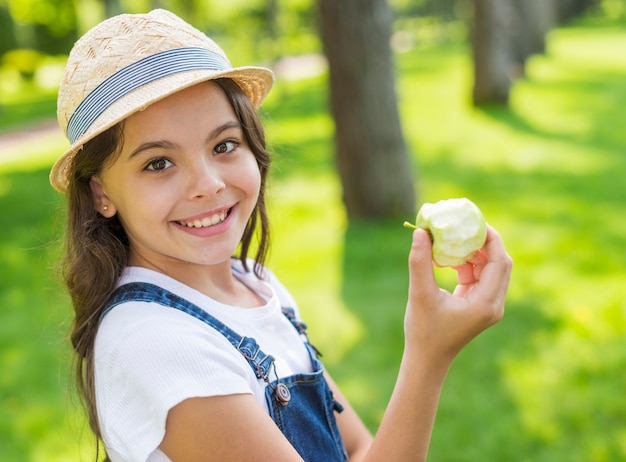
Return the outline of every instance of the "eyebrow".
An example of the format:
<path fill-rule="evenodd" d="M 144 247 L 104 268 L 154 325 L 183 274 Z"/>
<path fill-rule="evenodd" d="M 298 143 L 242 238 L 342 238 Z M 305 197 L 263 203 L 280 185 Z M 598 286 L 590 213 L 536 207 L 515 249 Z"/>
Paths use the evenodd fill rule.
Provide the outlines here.
<path fill-rule="evenodd" d="M 143 143 L 131 152 L 128 158 L 129 160 L 140 154 L 142 152 L 148 150 L 157 148 L 158 149 L 172 149 L 176 147 L 175 144 L 165 140 L 160 141 L 154 141 Z"/>
<path fill-rule="evenodd" d="M 127 158 L 131 159 L 138 155 L 142 152 L 151 149 L 175 149 L 179 146 L 177 144 L 167 140 L 160 140 L 156 141 L 151 141 L 143 143 L 133 150 Z M 225 123 L 217 127 L 210 132 L 206 138 L 206 142 L 218 137 L 225 131 L 235 128 L 240 130 L 241 126 L 240 121 L 234 120 Z"/>

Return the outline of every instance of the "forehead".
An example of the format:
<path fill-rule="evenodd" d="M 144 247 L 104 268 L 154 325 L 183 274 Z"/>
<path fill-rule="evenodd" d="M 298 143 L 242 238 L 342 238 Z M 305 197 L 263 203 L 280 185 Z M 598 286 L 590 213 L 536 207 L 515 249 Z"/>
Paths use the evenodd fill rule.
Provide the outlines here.
<path fill-rule="evenodd" d="M 179 127 L 192 121 L 196 124 L 201 123 L 221 122 L 225 119 L 236 119 L 235 113 L 222 88 L 214 82 L 209 81 L 201 83 L 180 91 L 161 100 L 136 113 L 129 116 L 124 123 L 125 133 L 131 132 L 141 127 L 149 128 L 154 127 L 166 126 Z"/>
<path fill-rule="evenodd" d="M 151 152 L 145 146 L 159 147 L 170 149 L 175 149 L 189 152 L 206 147 L 206 143 L 213 141 L 227 129 L 243 129 L 241 122 L 222 88 L 213 82 L 205 82 L 172 95 L 151 105 L 142 111 L 133 114 L 126 119 L 122 125 L 122 133 L 118 159 L 134 159 L 137 152 Z"/>

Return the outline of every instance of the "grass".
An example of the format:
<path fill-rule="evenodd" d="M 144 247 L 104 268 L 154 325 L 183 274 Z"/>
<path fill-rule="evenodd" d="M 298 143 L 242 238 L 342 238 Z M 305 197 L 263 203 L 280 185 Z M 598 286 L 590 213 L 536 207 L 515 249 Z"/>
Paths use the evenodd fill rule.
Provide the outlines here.
<path fill-rule="evenodd" d="M 32 81 L 16 78 L 9 78 L 9 76 L 16 77 L 11 73 L 4 71 L 0 67 L 0 134 L 15 130 L 26 125 L 48 120 L 56 114 L 56 89 L 42 88 Z M 54 76 L 49 76 L 57 81 L 59 80 Z"/>
<path fill-rule="evenodd" d="M 582 26 L 558 29 L 551 34 L 547 54 L 530 60 L 527 78 L 514 84 L 510 109 L 473 109 L 469 103 L 471 69 L 467 51 L 461 44 L 425 48 L 398 55 L 398 88 L 405 131 L 411 149 L 422 202 L 463 195 L 475 201 L 504 238 L 515 265 L 504 321 L 470 344 L 455 362 L 445 386 L 431 448 L 430 462 L 510 461 L 555 462 L 613 461 L 626 459 L 626 375 L 626 313 L 624 207 L 626 200 L 625 112 L 626 94 L 626 65 L 622 59 L 625 30 Z M 266 104 L 268 135 L 277 157 L 271 190 L 274 242 L 270 265 L 298 298 L 315 344 L 323 351 L 326 364 L 369 426 L 375 430 L 391 392 L 402 349 L 402 320 L 407 286 L 406 263 L 410 234 L 400 223 L 347 223 L 340 200 L 340 185 L 333 171 L 331 122 L 325 112 L 324 80 L 313 79 L 299 82 L 280 82 Z M 21 461 L 90 460 L 91 442 L 67 391 L 69 354 L 63 334 L 70 320 L 67 300 L 57 285 L 51 268 L 59 246 L 47 244 L 59 238 L 60 197 L 46 185 L 50 160 L 64 145 L 56 141 L 31 154 L 31 162 L 0 163 L 0 208 L 3 212 L 0 248 L 0 301 L 3 307 L 0 342 L 0 460 Z M 453 285 L 453 273 L 438 269 L 437 276 L 446 288 Z"/>

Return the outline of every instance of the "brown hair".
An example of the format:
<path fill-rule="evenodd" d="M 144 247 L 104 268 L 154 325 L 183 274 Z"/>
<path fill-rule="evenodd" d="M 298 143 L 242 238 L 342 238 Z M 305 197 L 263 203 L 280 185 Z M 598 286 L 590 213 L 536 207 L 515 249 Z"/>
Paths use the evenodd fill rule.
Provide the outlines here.
<path fill-rule="evenodd" d="M 122 144 L 123 126 L 123 121 L 87 142 L 72 163 L 67 192 L 67 225 L 65 239 L 65 256 L 62 263 L 64 279 L 71 297 L 75 315 L 70 337 L 75 353 L 75 369 L 77 390 L 86 409 L 90 426 L 97 438 L 96 460 L 99 452 L 101 435 L 97 416 L 94 383 L 94 344 L 100 318 L 123 270 L 128 265 L 129 249 L 128 238 L 117 215 L 109 219 L 103 217 L 96 210 L 90 183 L 92 176 L 100 173 L 106 164 L 114 161 Z M 230 79 L 214 79 L 215 83 L 221 87 L 241 124 L 246 142 L 255 156 L 261 175 L 261 182 L 258 200 L 242 236 L 238 258 L 248 272 L 247 256 L 255 236 L 258 242 L 253 271 L 258 278 L 263 278 L 262 270 L 269 248 L 269 225 L 265 203 L 265 186 L 271 158 L 266 148 L 263 126 L 252 105 L 238 85 Z"/>

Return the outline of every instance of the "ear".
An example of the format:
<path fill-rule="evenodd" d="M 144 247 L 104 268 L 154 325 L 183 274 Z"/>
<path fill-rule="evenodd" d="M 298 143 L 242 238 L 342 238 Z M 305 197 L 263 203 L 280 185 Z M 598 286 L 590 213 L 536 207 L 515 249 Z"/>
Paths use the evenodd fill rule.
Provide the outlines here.
<path fill-rule="evenodd" d="M 113 217 L 116 213 L 116 209 L 105 192 L 104 187 L 100 179 L 96 176 L 92 176 L 90 180 L 90 186 L 93 194 L 94 202 L 94 206 L 97 212 L 101 214 L 104 218 L 109 218 Z"/>

